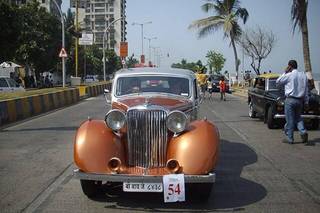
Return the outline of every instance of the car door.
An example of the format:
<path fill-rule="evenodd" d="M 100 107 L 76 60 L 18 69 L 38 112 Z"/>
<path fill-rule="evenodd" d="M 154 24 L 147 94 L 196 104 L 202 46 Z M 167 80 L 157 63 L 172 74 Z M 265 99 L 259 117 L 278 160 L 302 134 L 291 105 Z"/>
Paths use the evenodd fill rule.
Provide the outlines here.
<path fill-rule="evenodd" d="M 265 78 L 259 78 L 259 80 L 256 85 L 255 92 L 256 96 L 255 103 L 255 110 L 260 114 L 264 114 L 265 96 Z"/>

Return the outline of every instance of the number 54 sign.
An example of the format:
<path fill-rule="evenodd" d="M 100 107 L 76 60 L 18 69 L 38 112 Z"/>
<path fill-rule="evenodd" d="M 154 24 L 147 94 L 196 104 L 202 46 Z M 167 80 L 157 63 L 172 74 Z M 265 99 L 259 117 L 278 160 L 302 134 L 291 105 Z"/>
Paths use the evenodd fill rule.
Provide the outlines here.
<path fill-rule="evenodd" d="M 184 175 L 182 174 L 172 174 L 168 175 L 164 175 L 163 178 L 164 199 L 164 202 L 170 202 L 185 201 L 185 190 Z"/>

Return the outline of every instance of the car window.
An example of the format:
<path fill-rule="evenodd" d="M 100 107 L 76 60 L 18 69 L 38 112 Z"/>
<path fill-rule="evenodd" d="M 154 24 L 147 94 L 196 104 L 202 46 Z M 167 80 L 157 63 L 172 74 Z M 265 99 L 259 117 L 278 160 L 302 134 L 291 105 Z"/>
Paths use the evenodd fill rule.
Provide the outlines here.
<path fill-rule="evenodd" d="M 190 95 L 189 84 L 189 80 L 185 78 L 175 77 L 153 76 L 143 76 L 139 77 L 122 77 L 118 78 L 116 85 L 116 96 L 120 96 L 129 94 L 147 92 L 152 92 L 167 93 L 184 96 L 189 97 Z"/>
<path fill-rule="evenodd" d="M 0 78 L 0 87 L 8 87 L 8 85 L 5 79 L 4 78 Z"/>
<path fill-rule="evenodd" d="M 12 79 L 7 79 L 8 83 L 9 83 L 10 87 L 19 87 L 19 84 L 15 81 Z"/>
<path fill-rule="evenodd" d="M 264 90 L 265 88 L 265 79 L 263 78 L 256 78 L 254 85 L 255 88 L 262 89 Z"/>

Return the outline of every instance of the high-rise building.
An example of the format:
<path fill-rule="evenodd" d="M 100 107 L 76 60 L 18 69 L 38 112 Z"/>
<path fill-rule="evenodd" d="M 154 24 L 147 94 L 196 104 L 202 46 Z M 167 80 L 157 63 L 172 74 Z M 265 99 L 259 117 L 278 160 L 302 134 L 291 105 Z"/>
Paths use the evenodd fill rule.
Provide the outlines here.
<path fill-rule="evenodd" d="M 86 4 L 84 5 L 84 9 L 79 9 L 79 18 L 80 28 L 84 29 L 85 33 L 93 33 L 94 37 L 94 43 L 101 47 L 103 46 L 103 36 L 105 30 L 113 20 L 119 19 L 120 17 L 124 17 L 123 19 L 116 22 L 114 24 L 106 34 L 106 38 L 105 42 L 106 48 L 114 49 L 119 54 L 120 42 L 122 41 L 126 41 L 126 23 L 125 14 L 126 4 L 126 0 L 86 0 Z M 80 18 L 83 17 L 83 20 Z"/>
<path fill-rule="evenodd" d="M 59 11 L 58 10 L 56 6 L 53 1 L 54 0 L 36 0 L 41 4 L 39 5 L 47 9 L 48 12 L 53 14 L 59 17 L 60 17 Z M 20 5 L 25 4 L 29 1 L 32 1 L 30 0 L 8 0 L 6 1 L 12 3 L 10 4 L 15 4 Z M 57 3 L 60 8 L 61 8 L 61 6 L 62 0 L 56 0 Z"/>

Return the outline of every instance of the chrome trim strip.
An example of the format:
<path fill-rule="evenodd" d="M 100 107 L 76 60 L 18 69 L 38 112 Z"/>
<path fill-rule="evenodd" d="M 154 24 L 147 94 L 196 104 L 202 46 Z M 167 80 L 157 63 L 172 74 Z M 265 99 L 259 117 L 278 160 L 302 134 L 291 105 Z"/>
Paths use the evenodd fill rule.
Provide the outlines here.
<path fill-rule="evenodd" d="M 320 119 L 320 115 L 306 115 L 305 114 L 301 115 L 302 118 L 311 119 L 309 118 L 314 119 Z M 274 117 L 276 119 L 280 119 L 285 118 L 285 115 L 283 114 L 275 114 Z"/>
<path fill-rule="evenodd" d="M 149 175 L 141 176 L 136 175 L 116 174 L 100 174 L 86 173 L 82 172 L 78 169 L 75 169 L 73 173 L 73 177 L 77 179 L 94 180 L 99 181 L 120 182 L 144 182 L 149 183 L 147 182 L 158 183 L 162 183 L 163 179 L 163 176 L 153 176 Z M 184 175 L 185 181 L 185 183 L 214 183 L 216 180 L 216 174 L 214 173 L 210 173 L 207 175 Z"/>

